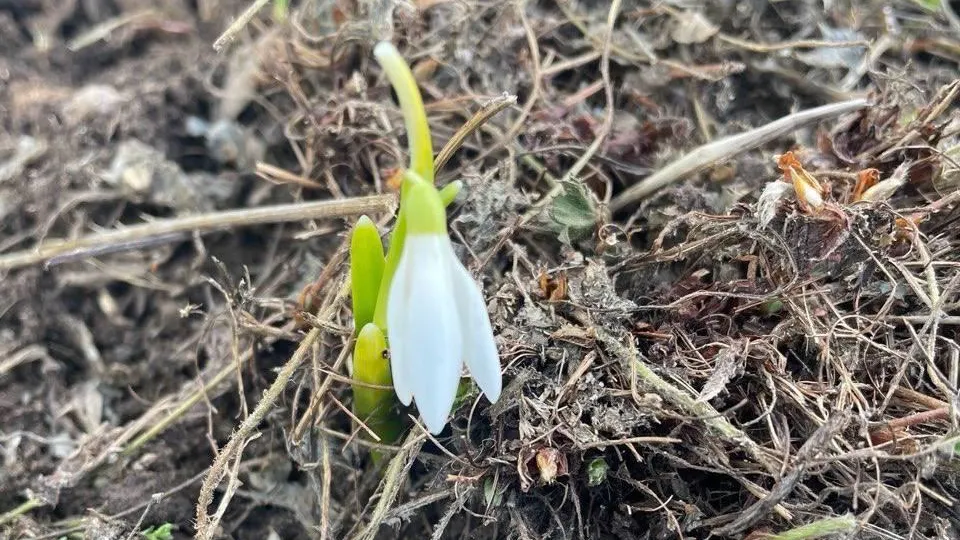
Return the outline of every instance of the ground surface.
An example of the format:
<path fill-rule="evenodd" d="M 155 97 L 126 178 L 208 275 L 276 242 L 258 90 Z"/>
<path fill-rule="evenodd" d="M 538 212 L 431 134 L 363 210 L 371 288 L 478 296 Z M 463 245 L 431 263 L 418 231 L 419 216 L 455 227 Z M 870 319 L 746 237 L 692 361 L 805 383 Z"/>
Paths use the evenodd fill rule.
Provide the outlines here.
<path fill-rule="evenodd" d="M 957 112 L 960 19 L 937 0 L 885 2 L 578 2 L 295 2 L 286 18 L 266 7 L 218 54 L 211 44 L 248 4 L 239 0 L 0 0 L 0 535 L 4 538 L 163 538 L 166 523 L 174 537 L 286 538 L 758 538 L 808 525 L 864 538 L 957 538 L 960 521 L 958 378 L 960 119 Z M 49 252 L 53 243 L 165 218 L 174 223 L 202 212 L 393 193 L 395 173 L 407 160 L 401 117 L 370 50 L 380 38 L 392 39 L 415 68 L 428 108 L 437 152 L 481 108 L 499 99 L 508 106 L 469 134 L 437 178 L 466 182 L 450 223 L 461 257 L 484 285 L 501 353 L 506 393 L 495 406 L 472 394 L 441 437 L 428 439 L 416 427 L 373 464 L 369 444 L 347 414 L 351 393 L 343 359 L 352 319 L 340 287 L 346 271 L 343 242 L 356 216 L 236 223 L 212 231 L 195 227 L 158 234 L 148 226 L 127 238 Z M 871 104 L 752 141 L 703 164 L 695 148 L 805 110 L 862 97 Z M 223 457 L 225 480 L 200 488 L 214 457 L 281 374 L 280 391 L 249 439 L 236 440 Z M 813 175 L 827 192 L 822 209 L 798 197 L 776 162 L 789 149 L 800 163 L 787 176 Z M 626 189 L 683 157 L 696 169 L 637 197 Z M 387 225 L 389 199 L 361 199 L 360 208 Z M 873 173 L 886 184 L 855 203 L 856 180 Z M 815 537 L 803 528 L 788 538 Z"/>

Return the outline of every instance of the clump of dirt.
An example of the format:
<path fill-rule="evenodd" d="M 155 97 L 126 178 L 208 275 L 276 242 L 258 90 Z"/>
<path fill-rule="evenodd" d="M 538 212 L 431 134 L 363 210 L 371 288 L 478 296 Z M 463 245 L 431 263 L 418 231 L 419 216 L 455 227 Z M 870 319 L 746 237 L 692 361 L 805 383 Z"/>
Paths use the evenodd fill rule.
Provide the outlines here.
<path fill-rule="evenodd" d="M 867 5 L 766 2 L 717 4 L 372 2 L 309 0 L 262 9 L 217 52 L 213 42 L 249 5 L 239 0 L 0 2 L 0 356 L 0 530 L 5 538 L 163 538 L 167 527 L 174 538 L 675 538 L 955 538 L 960 525 L 958 471 L 957 221 L 960 133 L 957 18 L 949 2 L 895 2 L 882 11 Z M 459 402 L 443 435 L 431 437 L 414 424 L 396 445 L 372 443 L 350 413 L 351 316 L 343 287 L 349 226 L 363 212 L 389 228 L 398 168 L 408 161 L 402 117 L 370 50 L 378 39 L 391 39 L 411 63 L 423 93 L 438 151 L 486 105 L 509 105 L 471 130 L 436 177 L 465 184 L 451 211 L 451 233 L 459 255 L 483 285 L 501 356 L 505 389 L 494 405 L 472 388 Z M 706 145 L 838 101 L 848 109 L 704 159 Z M 694 165 L 651 192 L 622 204 L 627 189 L 685 159 Z"/>

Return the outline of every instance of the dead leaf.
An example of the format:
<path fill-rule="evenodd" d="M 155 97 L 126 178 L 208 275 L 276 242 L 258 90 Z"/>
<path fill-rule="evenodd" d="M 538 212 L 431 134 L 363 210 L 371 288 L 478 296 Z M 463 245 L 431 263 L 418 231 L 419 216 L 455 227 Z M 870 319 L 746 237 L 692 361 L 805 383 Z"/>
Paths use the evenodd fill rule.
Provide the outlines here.
<path fill-rule="evenodd" d="M 399 167 L 386 170 L 384 176 L 386 179 L 386 184 L 389 189 L 393 191 L 399 191 L 402 183 L 404 169 Z"/>
<path fill-rule="evenodd" d="M 567 299 L 567 278 L 566 273 L 561 271 L 554 277 L 549 276 L 546 272 L 541 272 L 538 279 L 541 295 L 550 302 L 557 302 Z"/>
<path fill-rule="evenodd" d="M 746 348 L 742 342 L 738 342 L 722 350 L 716 355 L 714 368 L 713 372 L 706 382 L 697 399 L 699 402 L 706 402 L 720 394 L 726 387 L 729 382 L 740 370 L 743 364 Z"/>
<path fill-rule="evenodd" d="M 809 213 L 816 213 L 824 207 L 824 198 L 826 191 L 817 179 L 805 169 L 791 150 L 777 157 L 778 166 L 783 173 L 785 180 L 792 183 L 801 209 Z"/>
<path fill-rule="evenodd" d="M 536 461 L 540 476 L 540 481 L 544 484 L 552 484 L 558 476 L 566 475 L 568 472 L 568 466 L 566 456 L 556 449 L 548 447 L 545 447 L 538 450 L 536 454 Z"/>
<path fill-rule="evenodd" d="M 671 32 L 671 37 L 676 43 L 689 44 L 702 43 L 718 33 L 719 28 L 704 17 L 701 13 L 692 11 L 687 11 L 682 13 L 675 19 L 675 23 Z"/>
<path fill-rule="evenodd" d="M 569 324 L 564 324 L 557 330 L 551 334 L 551 338 L 555 340 L 568 342 L 582 347 L 589 348 L 595 344 L 596 338 L 596 332 L 594 328 L 585 328 Z"/>

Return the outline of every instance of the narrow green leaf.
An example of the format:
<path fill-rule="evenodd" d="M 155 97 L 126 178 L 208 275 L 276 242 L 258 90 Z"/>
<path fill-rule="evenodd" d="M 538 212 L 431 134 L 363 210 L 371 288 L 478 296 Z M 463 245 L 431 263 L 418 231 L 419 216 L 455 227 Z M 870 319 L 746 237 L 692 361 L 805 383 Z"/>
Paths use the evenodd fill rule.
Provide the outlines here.
<path fill-rule="evenodd" d="M 451 205 L 461 191 L 464 183 L 460 180 L 449 183 L 440 189 L 440 196 L 445 208 Z"/>
<path fill-rule="evenodd" d="M 395 393 L 392 388 L 372 388 L 366 385 L 392 387 L 392 377 L 389 362 L 386 357 L 387 346 L 384 332 L 374 324 L 370 323 L 364 326 L 359 332 L 354 349 L 353 364 L 353 378 L 360 384 L 353 384 L 353 413 L 381 438 L 381 442 L 388 444 L 395 442 L 401 434 L 403 425 L 396 407 Z"/>
<path fill-rule="evenodd" d="M 850 514 L 842 516 L 822 519 L 796 528 L 773 535 L 767 536 L 768 540 L 809 540 L 827 537 L 832 535 L 847 534 L 856 531 L 859 525 L 857 519 Z"/>
<path fill-rule="evenodd" d="M 373 320 L 375 313 L 385 265 L 383 246 L 376 226 L 367 216 L 361 216 L 354 228 L 351 239 L 350 253 L 351 275 L 352 303 L 355 328 L 358 331 Z"/>
<path fill-rule="evenodd" d="M 373 321 L 379 328 L 387 330 L 386 317 L 390 285 L 400 260 L 406 237 L 407 225 L 405 214 L 402 205 L 390 239 L 390 243 L 386 258 L 384 270 L 379 287 L 377 303 Z"/>

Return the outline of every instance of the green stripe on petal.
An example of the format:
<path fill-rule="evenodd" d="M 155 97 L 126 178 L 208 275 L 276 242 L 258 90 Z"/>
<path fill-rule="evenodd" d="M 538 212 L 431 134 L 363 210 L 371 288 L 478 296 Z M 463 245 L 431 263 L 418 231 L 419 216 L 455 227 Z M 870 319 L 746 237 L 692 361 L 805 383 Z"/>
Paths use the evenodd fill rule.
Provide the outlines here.
<path fill-rule="evenodd" d="M 433 185 L 411 170 L 405 170 L 404 175 L 400 210 L 391 238 L 382 280 L 380 284 L 379 294 L 373 321 L 382 329 L 388 331 L 387 306 L 390 287 L 405 246 L 408 233 L 413 234 L 447 234 L 445 205 L 440 193 Z M 451 188 L 446 192 L 449 196 L 455 188 Z"/>

